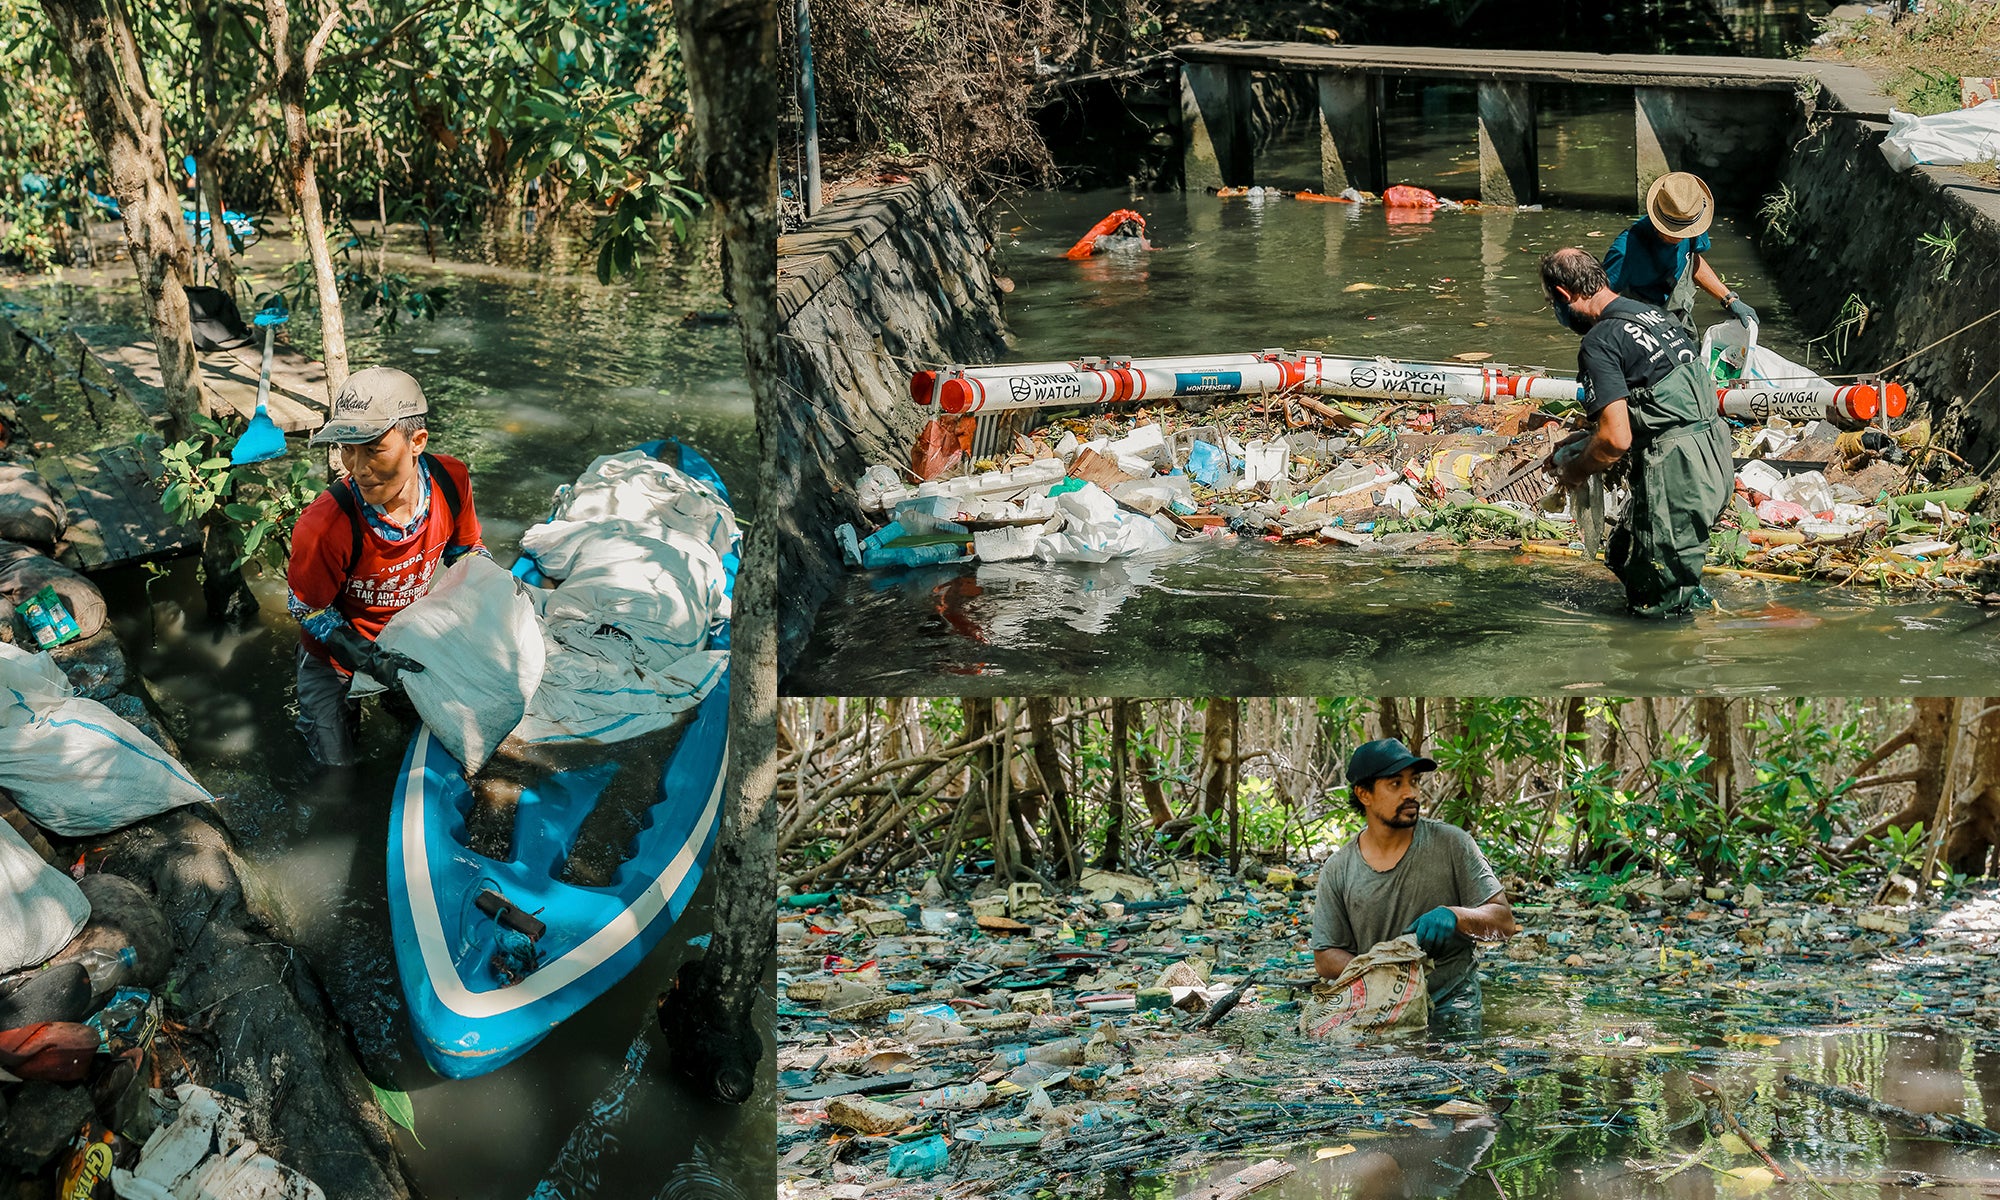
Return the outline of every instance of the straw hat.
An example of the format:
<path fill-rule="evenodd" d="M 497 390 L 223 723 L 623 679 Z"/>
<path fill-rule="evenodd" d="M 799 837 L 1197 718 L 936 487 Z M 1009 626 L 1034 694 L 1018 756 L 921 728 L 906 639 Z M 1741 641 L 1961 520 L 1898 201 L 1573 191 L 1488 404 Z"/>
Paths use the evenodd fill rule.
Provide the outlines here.
<path fill-rule="evenodd" d="M 1708 230 L 1713 220 L 1715 204 L 1711 189 L 1698 177 L 1688 172 L 1674 172 L 1662 176 L 1650 186 L 1646 199 L 1646 210 L 1653 225 L 1662 235 L 1673 238 L 1692 238 Z"/>

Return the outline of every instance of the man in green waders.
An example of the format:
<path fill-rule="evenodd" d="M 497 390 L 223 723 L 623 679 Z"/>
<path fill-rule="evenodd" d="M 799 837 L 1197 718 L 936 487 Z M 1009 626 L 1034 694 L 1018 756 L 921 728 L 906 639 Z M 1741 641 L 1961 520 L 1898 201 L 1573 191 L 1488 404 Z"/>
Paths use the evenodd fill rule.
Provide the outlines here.
<path fill-rule="evenodd" d="M 1700 583 L 1711 533 L 1733 490 L 1732 441 L 1719 415 L 1714 386 L 1698 349 L 1685 330 L 1661 309 L 1622 297 L 1611 289 L 1601 264 L 1582 249 L 1564 247 L 1541 260 L 1541 281 L 1560 323 L 1582 335 L 1578 367 L 1586 411 L 1595 427 L 1558 447 L 1555 457 L 1559 485 L 1573 492 L 1630 453 L 1630 503 L 1608 541 L 1604 560 L 1624 585 L 1632 612 L 1649 618 L 1679 615 L 1713 602 Z"/>

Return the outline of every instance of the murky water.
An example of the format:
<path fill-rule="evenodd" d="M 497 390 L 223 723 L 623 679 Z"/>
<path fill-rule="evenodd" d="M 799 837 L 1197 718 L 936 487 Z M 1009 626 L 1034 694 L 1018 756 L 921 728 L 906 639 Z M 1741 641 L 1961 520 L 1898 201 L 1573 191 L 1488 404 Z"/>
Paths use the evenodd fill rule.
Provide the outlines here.
<path fill-rule="evenodd" d="M 1162 1200 L 1226 1178 L 1247 1164 L 1277 1156 L 1295 1165 L 1295 1173 L 1257 1195 L 1279 1200 L 1349 1200 L 1457 1196 L 1475 1200 L 1672 1198 L 1686 1200 L 1749 1196 L 1989 1197 L 2000 1191 L 2000 1151 L 1921 1138 L 1783 1086 L 1786 1073 L 1852 1089 L 1901 1107 L 1989 1122 L 2000 1100 L 2000 1056 L 1957 1034 L 1832 1027 L 1783 1029 L 1764 1045 L 1729 1045 L 1721 1034 L 1744 1023 L 1741 1012 L 1663 1016 L 1629 993 L 1609 996 L 1573 983 L 1487 986 L 1487 1039 L 1425 1052 L 1444 1065 L 1511 1061 L 1519 1079 L 1475 1097 L 1495 1111 L 1489 1116 L 1420 1118 L 1432 1127 L 1415 1129 L 1397 1119 L 1381 1129 L 1342 1130 L 1299 1141 L 1280 1133 L 1251 1152 L 1186 1175 L 1151 1174 L 1106 1180 L 1100 1195 Z M 1704 1102 L 1690 1074 L 1718 1088 L 1751 1139 L 1776 1159 L 1789 1181 L 1774 1184 L 1757 1173 L 1768 1169 L 1752 1151 L 1700 1153 L 1708 1135 Z M 1340 1089 L 1315 1089 L 1321 1078 L 1340 1079 L 1342 1052 L 1329 1047 L 1322 1069 L 1284 1089 L 1297 1098 L 1284 1113 L 1284 1125 L 1310 1126 L 1313 1096 L 1342 1099 Z M 1240 1075 L 1255 1078 L 1261 1067 L 1254 1059 L 1241 1061 Z M 1605 1042 L 1600 1053 L 1580 1043 Z"/>
<path fill-rule="evenodd" d="M 123 643 L 182 739 L 183 758 L 222 799 L 218 809 L 261 876 L 373 1078 L 412 1094 L 418 1138 L 398 1135 L 411 1181 L 428 1198 L 729 1196 L 718 1176 L 746 1195 L 769 1194 L 772 1168 L 769 1093 L 734 1111 L 693 1100 L 668 1071 L 671 1054 L 654 1021 L 654 1000 L 711 925 L 707 886 L 649 961 L 514 1064 L 477 1080 L 446 1082 L 428 1071 L 409 1036 L 388 933 L 385 871 L 390 790 L 409 732 L 374 706 L 364 708 L 363 763 L 347 775 L 322 775 L 309 765 L 293 725 L 296 627 L 285 614 L 282 578 L 259 579 L 260 621 L 245 632 L 220 631 L 206 623 L 191 561 L 153 580 L 137 569 L 101 578 Z M 671 433 L 705 451 L 728 480 L 740 513 L 754 510 L 752 417 L 734 326 L 681 324 L 682 313 L 724 306 L 713 265 L 662 266 L 634 285 L 598 286 L 577 248 L 502 240 L 487 261 L 430 262 L 418 251 L 390 266 L 452 289 L 444 316 L 379 332 L 350 317 L 354 365 L 396 364 L 418 375 L 432 404 L 432 446 L 468 460 L 487 543 L 502 562 L 511 561 L 522 529 L 547 515 L 552 491 L 599 455 Z M 118 289 L 39 289 L 39 302 L 63 301 L 101 319 L 132 318 L 128 283 Z M 252 260 L 268 276 L 282 260 L 281 247 L 264 247 Z M 629 764 L 634 779 L 648 769 L 643 752 Z M 310 322 L 299 322 L 302 345 L 315 343 Z"/>
<path fill-rule="evenodd" d="M 995 564 L 851 575 L 828 605 L 786 687 L 806 694 L 1059 688 L 1087 678 L 1092 689 L 1159 694 L 1267 689 L 1378 694 L 1550 692 L 1578 686 L 1625 692 L 1909 690 L 1977 691 L 1995 658 L 1981 613 L 1961 604 L 1887 599 L 1849 590 L 1738 581 L 1712 585 L 1724 610 L 1685 623 L 1649 624 L 1622 617 L 1622 591 L 1603 567 L 1479 551 L 1414 558 L 1224 541 L 1100 566 Z M 1574 373 L 1576 337 L 1557 327 L 1539 290 L 1537 259 L 1564 243 L 1602 250 L 1635 217 L 1633 129 L 1626 97 L 1584 93 L 1541 114 L 1546 211 L 1439 213 L 1429 220 L 1394 222 L 1383 209 L 1191 194 L 1029 193 L 996 215 L 1016 360 L 1302 348 L 1421 360 L 1480 350 L 1503 362 Z M 1390 107 L 1391 176 L 1460 198 L 1477 193 L 1477 154 L 1471 93 L 1463 88 L 1402 89 Z M 1711 260 L 1761 313 L 1763 343 L 1801 360 L 1807 338 L 1753 248 L 1748 215 L 1718 220 Z M 1061 252 L 1103 213 L 1130 203 L 1147 215 L 1155 253 L 1068 261 Z M 1318 135 L 1307 125 L 1259 154 L 1259 178 L 1282 188 L 1318 186 Z M 1705 300 L 1700 319 L 1721 319 Z"/>

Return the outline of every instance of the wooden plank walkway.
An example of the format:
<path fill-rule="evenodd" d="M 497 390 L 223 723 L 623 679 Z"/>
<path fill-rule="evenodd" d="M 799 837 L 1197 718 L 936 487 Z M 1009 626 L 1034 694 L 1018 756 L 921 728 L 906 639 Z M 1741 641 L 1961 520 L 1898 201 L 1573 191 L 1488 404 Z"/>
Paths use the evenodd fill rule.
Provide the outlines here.
<path fill-rule="evenodd" d="M 1338 46 L 1282 41 L 1229 41 L 1178 45 L 1173 52 L 1180 61 L 1261 69 L 1496 81 L 1589 84 L 1707 90 L 1712 89 L 1792 90 L 1803 80 L 1815 79 L 1830 63 L 1723 56 L 1557 53 L 1537 51 L 1385 46 Z"/>
<path fill-rule="evenodd" d="M 152 340 L 123 326 L 79 326 L 70 328 L 71 335 L 107 373 L 143 410 L 156 420 L 165 415 L 163 377 Z M 316 430 L 326 420 L 328 401 L 323 364 L 282 342 L 275 347 L 271 386 L 267 409 L 272 420 L 287 434 Z M 233 412 L 247 419 L 254 412 L 262 358 L 261 343 L 232 350 L 204 352 L 200 356 L 202 384 L 213 411 L 221 415 Z"/>
<path fill-rule="evenodd" d="M 171 523 L 160 506 L 157 479 L 161 469 L 157 454 L 160 443 L 150 438 L 143 451 L 131 443 L 68 455 L 47 455 L 35 461 L 35 469 L 67 508 L 69 526 L 56 558 L 74 569 L 90 572 L 194 553 L 200 548 L 200 535 L 196 526 Z"/>

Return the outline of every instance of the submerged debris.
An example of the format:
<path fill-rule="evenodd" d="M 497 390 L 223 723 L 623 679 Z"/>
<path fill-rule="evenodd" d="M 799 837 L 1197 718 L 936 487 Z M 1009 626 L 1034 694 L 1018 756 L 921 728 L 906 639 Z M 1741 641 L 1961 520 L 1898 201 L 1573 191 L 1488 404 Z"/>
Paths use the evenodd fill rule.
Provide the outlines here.
<path fill-rule="evenodd" d="M 1275 543 L 1401 553 L 1470 547 L 1581 558 L 1598 552 L 1592 520 L 1619 517 L 1628 494 L 1610 478 L 1601 512 L 1556 489 L 1545 466 L 1577 411 L 1570 402 L 1504 398 L 1485 402 L 1425 396 L 1364 400 L 1281 390 L 1255 396 L 1197 397 L 1131 410 L 1015 409 L 988 416 L 940 416 L 927 427 L 911 469 L 877 464 L 856 485 L 860 506 L 883 522 L 871 533 L 843 525 L 838 536 L 850 565 L 877 570 L 974 559 L 1097 562 L 1158 552 L 1202 538 L 1256 538 Z M 1957 456 L 1936 445 L 1929 419 L 1890 418 L 1906 401 L 1900 386 L 1883 385 L 1879 413 L 1876 388 L 1822 384 L 1818 392 L 1756 392 L 1765 405 L 1842 412 L 1861 391 L 1874 420 L 1731 416 L 1737 454 L 1736 495 L 1710 543 L 1711 573 L 1946 593 L 1981 602 L 2000 591 L 2000 539 L 1977 507 L 1984 485 Z M 1011 434 L 1007 450 L 974 454 L 975 422 L 1054 418 Z M 1728 405 L 1752 404 L 1736 381 L 1717 378 Z"/>
<path fill-rule="evenodd" d="M 935 878 L 908 876 L 906 888 L 873 897 L 836 891 L 782 897 L 779 908 L 780 1194 L 793 1200 L 884 1195 L 1081 1194 L 1105 1173 L 1183 1173 L 1218 1164 L 1257 1162 L 1243 1185 L 1280 1178 L 1291 1164 L 1263 1153 L 1322 1160 L 1422 1137 L 1423 1156 L 1462 1174 L 1517 1162 L 1483 1163 L 1497 1121 L 1553 1071 L 1671 1073 L 1671 1100 L 1703 1140 L 1687 1162 L 1633 1165 L 1654 1174 L 1705 1162 L 1717 1171 L 1789 1177 L 1800 1147 L 1772 1134 L 1769 1093 L 1726 1098 L 1702 1073 L 1780 1062 L 1810 1074 L 1795 1041 L 1819 1031 L 1907 1028 L 1986 1039 L 2000 1010 L 2000 933 L 1911 904 L 1881 908 L 1759 888 L 1698 890 L 1670 880 L 1640 879 L 1606 889 L 1553 887 L 1516 906 L 1525 933 L 1483 961 L 1488 1013 L 1485 1034 L 1369 1036 L 1338 1045 L 1303 1040 L 1297 1025 L 1315 979 L 1308 945 L 1313 869 L 1251 866 L 1239 877 L 1173 862 L 1154 877 L 1085 869 L 1071 894 L 976 879 L 968 899 L 950 898 Z M 1603 1109 L 1573 1098 L 1542 1140 L 1549 1151 L 1579 1130 L 1632 1129 L 1634 1100 Z M 1884 916 L 1905 923 L 1903 934 L 1875 931 Z M 1456 1162 L 1446 1145 L 1457 1140 L 1472 1148 Z"/>

